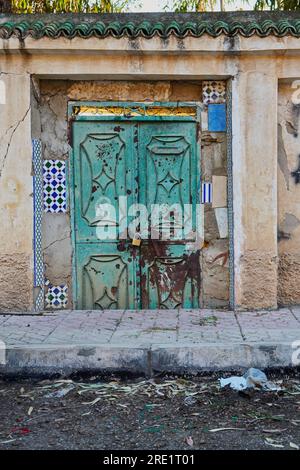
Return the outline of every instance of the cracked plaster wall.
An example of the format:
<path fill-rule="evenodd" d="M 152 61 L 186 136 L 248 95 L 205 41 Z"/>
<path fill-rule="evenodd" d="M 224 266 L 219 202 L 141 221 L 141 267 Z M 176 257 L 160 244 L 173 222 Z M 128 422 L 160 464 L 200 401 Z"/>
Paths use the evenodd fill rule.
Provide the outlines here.
<path fill-rule="evenodd" d="M 292 97 L 295 90 L 292 86 L 292 82 L 283 82 L 279 84 L 278 109 L 278 254 L 279 258 L 278 271 L 278 304 L 285 305 L 300 304 L 300 228 L 300 180 L 296 184 L 296 179 L 291 173 L 300 167 L 300 104 L 293 103 Z"/>
<path fill-rule="evenodd" d="M 33 236 L 32 218 L 31 129 L 30 78 L 28 74 L 9 73 L 1 74 L 1 80 L 5 83 L 6 100 L 4 104 L 0 104 L 0 201 L 1 234 L 0 239 L 0 312 L 32 310 L 33 272 L 32 240 Z M 22 95 L 17 91 L 22 90 Z"/>
<path fill-rule="evenodd" d="M 229 264 L 228 260 L 229 254 L 229 238 L 220 238 L 215 212 L 211 204 L 205 204 L 204 211 L 204 237 L 205 241 L 204 246 L 201 252 L 202 270 L 202 302 L 203 306 L 213 308 L 224 307 L 228 307 L 229 301 Z M 227 176 L 227 158 L 226 133 L 209 133 L 207 130 L 202 132 L 201 146 L 202 166 L 201 164 L 202 181 L 211 182 L 214 175 L 221 176 Z"/>
<path fill-rule="evenodd" d="M 66 308 L 72 308 L 72 249 L 71 238 L 69 202 L 67 203 L 67 213 L 54 213 L 44 212 L 43 216 L 42 237 L 42 248 L 45 279 L 55 286 L 67 284 L 68 288 L 68 303 Z M 67 160 L 68 158 L 69 147 L 67 135 L 67 95 L 59 89 L 53 88 L 50 93 L 46 92 L 41 86 L 40 91 L 39 109 L 40 129 L 40 138 L 42 142 L 44 160 L 52 159 Z"/>
<path fill-rule="evenodd" d="M 67 106 L 68 100 L 124 101 L 200 101 L 202 96 L 202 87 L 200 82 L 170 82 L 166 81 L 148 82 L 110 81 L 100 82 L 49 80 L 42 80 L 40 84 L 40 101 L 39 105 L 40 117 L 41 138 L 43 145 L 43 159 L 67 159 L 69 148 L 67 140 Z M 228 239 L 220 239 L 215 216 L 211 204 L 207 204 L 205 210 L 205 245 L 201 257 L 202 272 L 201 303 L 207 307 L 228 307 L 229 287 L 229 272 L 227 256 L 228 248 Z M 43 251 L 45 266 L 45 276 L 53 284 L 67 283 L 70 290 L 72 283 L 72 255 L 70 221 L 69 214 L 46 214 L 44 215 L 43 232 Z M 202 137 L 202 171 L 205 181 L 210 181 L 214 174 L 227 175 L 226 144 L 225 133 L 212 134 L 205 131 Z M 68 307 L 72 307 L 70 291 Z M 222 256 L 216 260 L 217 255 Z"/>

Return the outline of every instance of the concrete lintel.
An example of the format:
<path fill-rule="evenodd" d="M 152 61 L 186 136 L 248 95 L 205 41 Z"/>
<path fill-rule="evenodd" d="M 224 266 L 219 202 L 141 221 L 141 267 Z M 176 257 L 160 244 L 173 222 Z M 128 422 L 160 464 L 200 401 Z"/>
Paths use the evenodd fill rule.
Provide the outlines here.
<path fill-rule="evenodd" d="M 249 55 L 286 53 L 296 55 L 300 54 L 299 41 L 298 37 L 286 36 L 281 38 L 274 36 L 269 36 L 262 39 L 256 35 L 249 37 L 237 36 L 230 38 L 224 34 L 217 37 L 212 37 L 205 33 L 202 37 L 198 38 L 192 36 L 188 36 L 181 40 L 175 36 L 171 36 L 166 40 L 157 36 L 150 38 L 145 38 L 141 37 L 132 39 L 126 37 L 120 38 L 115 38 L 112 36 L 100 39 L 95 37 L 87 38 L 76 37 L 72 39 L 61 37 L 55 39 L 46 37 L 38 39 L 35 39 L 29 36 L 21 41 L 15 37 L 0 40 L 0 53 L 21 53 L 44 55 L 51 54 L 60 54 L 64 55 L 72 53 L 77 55 L 88 54 L 131 54 L 135 55 L 150 54 L 155 54 L 159 53 L 163 55 L 172 54 L 178 55 L 197 54 L 205 54 L 209 53 L 214 54 L 223 53 L 224 55 L 233 56 L 241 53 Z"/>

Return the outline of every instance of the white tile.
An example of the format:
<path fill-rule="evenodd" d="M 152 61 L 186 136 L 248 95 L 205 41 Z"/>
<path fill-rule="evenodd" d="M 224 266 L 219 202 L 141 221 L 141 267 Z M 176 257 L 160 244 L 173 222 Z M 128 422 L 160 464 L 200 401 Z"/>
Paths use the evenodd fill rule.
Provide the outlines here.
<path fill-rule="evenodd" d="M 228 236 L 228 212 L 227 208 L 215 208 L 215 213 L 218 227 L 219 233 L 220 238 L 227 238 Z"/>

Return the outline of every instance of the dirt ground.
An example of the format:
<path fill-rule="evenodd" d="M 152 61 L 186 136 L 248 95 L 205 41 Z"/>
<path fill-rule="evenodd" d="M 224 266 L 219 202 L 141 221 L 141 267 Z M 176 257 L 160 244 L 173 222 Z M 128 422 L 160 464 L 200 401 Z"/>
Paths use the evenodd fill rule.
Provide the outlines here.
<path fill-rule="evenodd" d="M 0 380 L 0 449 L 76 449 L 131 450 L 135 449 L 156 450 L 229 449 L 285 449 L 296 450 L 300 448 L 300 372 L 277 371 L 267 377 L 284 389 L 278 392 L 266 392 L 259 390 L 239 392 L 219 386 L 219 377 L 230 374 L 217 374 L 193 378 L 173 377 L 155 377 L 148 381 L 143 378 L 122 380 L 114 377 L 104 380 L 97 377 L 73 380 Z"/>

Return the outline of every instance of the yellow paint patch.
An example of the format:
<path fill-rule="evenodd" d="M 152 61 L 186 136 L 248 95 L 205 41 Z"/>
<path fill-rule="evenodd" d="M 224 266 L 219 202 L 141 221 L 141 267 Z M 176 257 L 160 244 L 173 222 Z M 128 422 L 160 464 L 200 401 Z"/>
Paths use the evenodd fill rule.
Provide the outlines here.
<path fill-rule="evenodd" d="M 150 116 L 190 116 L 195 117 L 197 112 L 195 107 L 163 107 L 157 106 L 142 108 L 144 107 L 121 107 L 111 106 L 107 107 L 87 106 L 74 106 L 73 111 L 74 115 L 81 116 L 97 115 L 106 116 L 123 116 L 127 117 Z"/>

